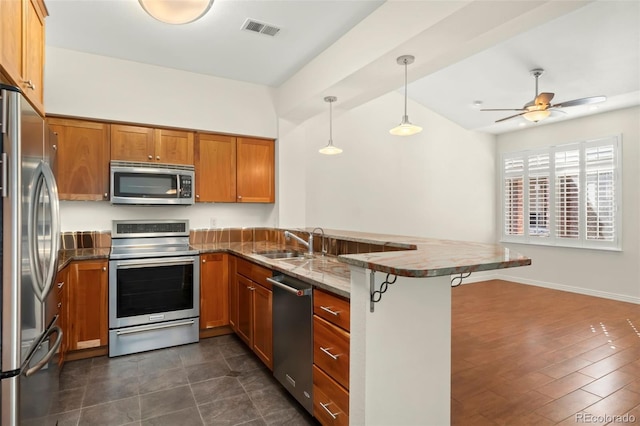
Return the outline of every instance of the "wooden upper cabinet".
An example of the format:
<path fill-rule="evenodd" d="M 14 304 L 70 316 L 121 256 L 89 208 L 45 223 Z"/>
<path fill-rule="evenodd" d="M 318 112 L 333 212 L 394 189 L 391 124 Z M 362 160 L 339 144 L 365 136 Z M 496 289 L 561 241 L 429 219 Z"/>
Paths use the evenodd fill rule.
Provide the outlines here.
<path fill-rule="evenodd" d="M 155 129 L 155 161 L 160 163 L 194 165 L 194 132 L 163 129 Z"/>
<path fill-rule="evenodd" d="M 144 162 L 155 161 L 154 129 L 146 127 L 111 124 L 111 159 L 115 160 Z"/>
<path fill-rule="evenodd" d="M 25 50 L 25 59 L 23 63 L 24 68 L 22 88 L 26 95 L 40 112 L 44 115 L 44 92 L 43 88 L 44 80 L 45 33 L 45 29 L 43 8 L 35 0 L 27 1 L 25 39 L 26 37 Z"/>
<path fill-rule="evenodd" d="M 0 3 L 0 65 L 4 73 L 16 81 L 22 77 L 23 59 L 23 31 L 24 13 L 23 0 L 2 0 Z"/>
<path fill-rule="evenodd" d="M 47 11 L 42 0 L 1 0 L 0 5 L 0 68 L 9 80 L 22 89 L 23 93 L 40 114 L 44 116 L 43 95 L 43 85 L 45 21 Z"/>
<path fill-rule="evenodd" d="M 204 134 L 198 133 L 195 147 L 196 201 L 203 202 L 236 202 L 236 137 L 211 134 Z"/>
<path fill-rule="evenodd" d="M 275 142 L 271 140 L 237 137 L 237 144 L 236 162 L 237 190 L 237 202 L 271 203 L 275 202 Z"/>
<path fill-rule="evenodd" d="M 171 164 L 193 165 L 194 159 L 194 132 L 152 128 L 139 126 L 111 124 L 111 159 L 114 160 Z"/>
<path fill-rule="evenodd" d="M 105 123 L 94 122 L 74 119 L 48 118 L 47 122 L 50 128 L 57 136 L 56 146 L 55 167 L 60 200 L 101 200 L 108 199 L 109 187 L 109 125 Z"/>

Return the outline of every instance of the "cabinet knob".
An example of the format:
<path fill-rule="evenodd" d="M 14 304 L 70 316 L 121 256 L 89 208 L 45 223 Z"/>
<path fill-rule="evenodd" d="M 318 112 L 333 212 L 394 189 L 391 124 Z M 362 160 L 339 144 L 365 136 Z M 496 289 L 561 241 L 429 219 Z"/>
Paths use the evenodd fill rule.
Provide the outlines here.
<path fill-rule="evenodd" d="M 36 88 L 32 80 L 24 80 L 24 82 L 26 85 L 26 87 L 32 90 L 36 90 Z"/>
<path fill-rule="evenodd" d="M 206 259 L 202 259 L 202 263 L 206 263 Z"/>
<path fill-rule="evenodd" d="M 196 198 L 198 199 L 201 197 L 197 194 L 196 193 Z"/>
<path fill-rule="evenodd" d="M 106 265 L 105 267 L 104 265 L 102 268 L 102 271 L 106 271 L 107 269 Z"/>
<path fill-rule="evenodd" d="M 239 199 L 242 199 L 242 196 L 240 195 L 239 194 L 237 198 Z"/>
<path fill-rule="evenodd" d="M 57 145 L 53 144 L 52 147 L 53 150 L 57 150 Z"/>
<path fill-rule="evenodd" d="M 64 283 L 65 282 L 60 282 L 56 284 L 58 285 L 57 286 L 59 289 L 63 287 Z"/>
<path fill-rule="evenodd" d="M 108 199 L 108 194 L 106 191 L 104 194 L 104 198 L 107 199 Z"/>
<path fill-rule="evenodd" d="M 152 155 L 148 155 L 148 159 L 150 160 L 153 159 Z"/>
<path fill-rule="evenodd" d="M 160 160 L 160 156 L 156 156 L 156 160 Z"/>
<path fill-rule="evenodd" d="M 62 304 L 61 302 L 56 305 L 58 306 L 56 307 L 61 308 Z"/>

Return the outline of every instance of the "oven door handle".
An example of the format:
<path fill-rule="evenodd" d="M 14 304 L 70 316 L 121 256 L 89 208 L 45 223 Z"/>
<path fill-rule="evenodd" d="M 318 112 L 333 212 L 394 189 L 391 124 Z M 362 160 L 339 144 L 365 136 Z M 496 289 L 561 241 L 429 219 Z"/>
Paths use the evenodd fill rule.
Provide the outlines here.
<path fill-rule="evenodd" d="M 195 264 L 197 259 L 193 258 L 178 260 L 169 260 L 163 261 L 156 258 L 151 260 L 147 260 L 143 259 L 118 262 L 115 265 L 117 269 L 132 269 L 152 267 L 167 266 L 175 266 Z"/>
<path fill-rule="evenodd" d="M 194 319 L 189 321 L 157 325 L 151 325 L 144 327 L 137 327 L 130 329 L 119 330 L 115 332 L 118 335 L 123 335 L 132 334 L 150 331 L 161 329 L 177 327 L 184 326 L 190 326 L 195 323 Z"/>

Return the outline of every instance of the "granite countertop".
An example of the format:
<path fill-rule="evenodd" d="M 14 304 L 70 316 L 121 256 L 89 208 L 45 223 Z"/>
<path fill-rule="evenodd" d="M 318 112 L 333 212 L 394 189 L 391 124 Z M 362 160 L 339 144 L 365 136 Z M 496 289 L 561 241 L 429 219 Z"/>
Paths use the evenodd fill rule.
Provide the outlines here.
<path fill-rule="evenodd" d="M 281 272 L 323 289 L 348 298 L 350 297 L 350 273 L 348 265 L 340 261 L 338 257 L 328 255 L 324 256 L 316 254 L 311 258 L 269 259 L 255 253 L 260 251 L 283 250 L 282 244 L 271 242 L 253 242 L 235 243 L 208 243 L 191 246 L 203 253 L 211 252 L 226 251 L 242 257 L 267 268 Z"/>
<path fill-rule="evenodd" d="M 472 242 L 379 234 L 334 230 L 324 230 L 329 235 L 336 236 L 353 241 L 366 243 L 375 242 L 379 244 L 400 246 L 405 245 L 409 250 L 377 252 L 356 254 L 347 254 L 339 256 L 339 260 L 348 264 L 401 276 L 412 277 L 432 277 L 531 265 L 531 259 L 500 245 Z"/>
<path fill-rule="evenodd" d="M 401 276 L 423 278 L 531 265 L 531 259 L 500 245 L 459 241 L 336 230 L 324 230 L 327 236 L 360 244 L 375 244 L 379 246 L 392 247 L 394 251 L 384 251 L 353 254 L 343 254 L 338 256 L 317 254 L 310 258 L 268 259 L 256 253 L 261 251 L 278 250 L 285 248 L 282 243 L 265 241 L 251 242 L 234 242 L 193 244 L 192 247 L 202 253 L 215 252 L 228 252 L 240 256 L 263 266 L 292 276 L 315 286 L 345 297 L 350 298 L 350 265 Z M 61 269 L 73 260 L 108 259 L 111 248 L 81 248 L 60 251 L 59 269 Z"/>

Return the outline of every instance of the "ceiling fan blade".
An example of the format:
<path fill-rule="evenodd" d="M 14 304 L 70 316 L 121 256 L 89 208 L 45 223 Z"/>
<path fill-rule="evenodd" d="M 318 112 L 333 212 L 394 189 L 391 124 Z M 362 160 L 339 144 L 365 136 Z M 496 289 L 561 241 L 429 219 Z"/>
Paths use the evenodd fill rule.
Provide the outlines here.
<path fill-rule="evenodd" d="M 518 109 L 513 108 L 515 109 L 480 109 L 480 111 L 526 111 L 526 110 L 522 108 L 516 108 Z"/>
<path fill-rule="evenodd" d="M 496 123 L 508 120 L 512 118 L 514 118 L 522 115 L 526 113 L 528 111 L 523 111 L 523 112 L 510 116 L 500 119 L 495 121 Z"/>
<path fill-rule="evenodd" d="M 541 93 L 536 97 L 534 101 L 535 105 L 548 105 L 553 98 L 554 97 L 554 93 L 546 92 L 542 92 L 544 93 Z"/>
<path fill-rule="evenodd" d="M 568 107 L 582 105 L 592 104 L 606 101 L 606 96 L 593 96 L 595 97 L 590 97 L 577 99 L 563 102 L 556 104 L 551 106 L 551 108 L 560 107 Z"/>

